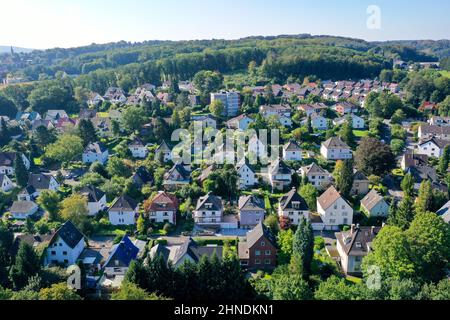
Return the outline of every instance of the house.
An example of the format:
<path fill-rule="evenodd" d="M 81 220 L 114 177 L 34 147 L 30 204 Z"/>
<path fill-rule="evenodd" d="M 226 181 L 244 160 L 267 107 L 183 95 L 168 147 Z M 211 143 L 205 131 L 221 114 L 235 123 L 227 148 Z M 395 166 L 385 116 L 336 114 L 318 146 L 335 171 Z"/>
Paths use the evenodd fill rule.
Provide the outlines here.
<path fill-rule="evenodd" d="M 48 110 L 44 119 L 52 122 L 55 124 L 58 120 L 63 119 L 69 119 L 69 117 L 65 110 Z"/>
<path fill-rule="evenodd" d="M 289 218 L 292 225 L 299 225 L 303 219 L 308 220 L 310 211 L 307 204 L 305 200 L 301 197 L 296 188 L 293 188 L 292 190 L 281 198 L 278 209 L 278 215 L 280 218 L 283 217 Z"/>
<path fill-rule="evenodd" d="M 203 129 L 210 128 L 216 129 L 217 127 L 217 120 L 212 115 L 208 114 L 209 115 L 192 116 L 191 119 L 191 121 L 195 123 L 201 123 Z"/>
<path fill-rule="evenodd" d="M 328 187 L 332 181 L 332 177 L 330 173 L 315 163 L 312 163 L 311 165 L 300 168 L 299 172 L 302 177 L 307 178 L 308 182 L 312 184 L 315 188 L 320 190 Z"/>
<path fill-rule="evenodd" d="M 335 188 L 336 187 L 332 186 L 317 199 L 317 210 L 321 217 L 324 224 L 324 228 L 327 230 L 337 230 L 342 225 L 351 225 L 353 221 L 353 209 Z"/>
<path fill-rule="evenodd" d="M 154 223 L 168 223 L 176 225 L 176 218 L 179 205 L 178 200 L 175 195 L 161 191 L 150 201 L 145 204 L 145 210 L 148 214 L 150 221 Z"/>
<path fill-rule="evenodd" d="M 433 117 L 432 116 L 428 122 L 428 123 L 433 126 L 450 126 L 450 117 L 446 117 L 434 116 Z"/>
<path fill-rule="evenodd" d="M 77 121 L 73 119 L 69 118 L 61 118 L 56 121 L 54 125 L 57 131 L 61 133 L 73 131 L 73 130 L 77 124 Z"/>
<path fill-rule="evenodd" d="M 11 215 L 13 219 L 22 220 L 24 220 L 31 216 L 35 214 L 39 209 L 38 205 L 35 202 L 31 201 L 14 201 L 12 206 L 10 210 Z"/>
<path fill-rule="evenodd" d="M 126 103 L 127 99 L 127 98 L 124 91 L 120 88 L 116 87 L 111 87 L 109 88 L 108 88 L 103 98 L 113 104 L 122 104 Z"/>
<path fill-rule="evenodd" d="M 89 95 L 87 103 L 90 106 L 94 106 L 94 107 L 98 106 L 103 103 L 105 99 L 99 94 L 95 92 L 91 92 Z"/>
<path fill-rule="evenodd" d="M 170 191 L 175 190 L 189 184 L 190 182 L 190 174 L 182 164 L 175 164 L 164 176 L 164 178 L 163 185 L 166 190 Z"/>
<path fill-rule="evenodd" d="M 341 103 L 337 103 L 333 108 L 337 113 L 343 116 L 348 114 L 355 113 L 357 110 L 357 106 L 354 105 L 354 104 L 347 102 L 339 102 Z"/>
<path fill-rule="evenodd" d="M 439 184 L 439 180 L 436 169 L 433 167 L 429 165 L 418 165 L 420 166 L 413 167 L 409 167 L 405 172 L 406 174 L 410 173 L 413 177 L 415 182 L 414 187 L 415 191 L 419 190 L 421 183 L 425 180 L 429 180 L 432 184 L 433 188 L 442 189 L 446 189 L 440 191 L 447 192 L 446 188 L 441 188 L 441 185 Z"/>
<path fill-rule="evenodd" d="M 340 265 L 345 274 L 350 275 L 361 275 L 362 271 L 361 267 L 363 258 L 371 252 L 372 248 L 372 243 L 382 228 L 376 227 L 363 227 L 352 225 L 350 230 L 345 232 L 336 233 L 337 244 L 337 248 L 340 258 Z"/>
<path fill-rule="evenodd" d="M 213 245 L 201 246 L 191 238 L 186 238 L 181 244 L 175 245 L 166 245 L 158 244 L 151 249 L 149 253 L 149 258 L 154 258 L 160 255 L 168 265 L 169 263 L 176 269 L 178 268 L 187 262 L 193 263 L 197 263 L 205 256 L 210 259 L 215 256 L 221 261 L 223 254 L 223 247 L 221 246 Z"/>
<path fill-rule="evenodd" d="M 30 162 L 27 157 L 20 153 L 14 152 L 0 152 L 0 173 L 2 174 L 13 175 L 15 174 L 14 165 L 17 155 L 20 154 L 26 169 L 29 170 L 30 168 Z"/>
<path fill-rule="evenodd" d="M 369 218 L 375 217 L 376 218 L 381 217 L 385 218 L 388 216 L 389 206 L 382 196 L 375 190 L 371 190 L 361 201 L 361 209 L 366 213 Z"/>
<path fill-rule="evenodd" d="M 315 113 L 318 114 L 325 110 L 329 109 L 328 108 L 325 104 L 321 103 L 317 103 L 313 104 L 309 104 L 301 105 L 297 107 L 297 110 L 301 111 L 305 113 L 307 117 L 311 116 Z"/>
<path fill-rule="evenodd" d="M 132 178 L 134 184 L 140 188 L 141 188 L 146 185 L 150 185 L 153 184 L 154 180 L 152 175 L 149 170 L 146 167 L 142 166 L 140 166 L 133 175 Z"/>
<path fill-rule="evenodd" d="M 195 209 L 193 213 L 193 217 L 196 224 L 201 225 L 220 225 L 222 221 L 224 208 L 221 198 L 210 193 L 209 192 L 206 196 L 200 197 L 198 201 Z"/>
<path fill-rule="evenodd" d="M 46 256 L 46 265 L 61 265 L 68 266 L 76 264 L 77 261 L 82 252 L 86 247 L 84 235 L 76 228 L 72 222 L 67 221 L 55 233 L 49 243 Z"/>
<path fill-rule="evenodd" d="M 22 191 L 24 194 L 27 193 L 33 198 L 37 198 L 42 191 L 46 190 L 57 191 L 60 186 L 56 179 L 52 175 L 39 173 L 40 174 L 30 174 L 27 187 Z"/>
<path fill-rule="evenodd" d="M 9 177 L 5 174 L 0 174 L 0 190 L 5 193 L 11 191 L 15 186 Z"/>
<path fill-rule="evenodd" d="M 336 126 L 340 126 L 348 122 L 349 118 L 351 118 L 351 124 L 353 129 L 358 129 L 360 130 L 365 128 L 365 120 L 362 118 L 354 114 L 352 114 L 339 118 L 335 118 L 337 119 L 333 120 L 333 124 Z"/>
<path fill-rule="evenodd" d="M 328 120 L 324 117 L 321 115 L 317 113 L 314 113 L 309 116 L 311 120 L 311 125 L 313 129 L 320 130 L 327 130 L 329 125 L 328 124 Z M 309 120 L 307 119 L 306 119 L 302 121 L 303 126 L 304 125 L 308 125 L 307 124 Z"/>
<path fill-rule="evenodd" d="M 351 192 L 352 195 L 365 195 L 369 192 L 370 182 L 368 178 L 360 171 L 355 171 L 353 177 L 353 182 Z"/>
<path fill-rule="evenodd" d="M 112 121 L 120 122 L 122 118 L 122 112 L 121 110 L 113 109 L 111 110 L 110 110 L 108 114 L 108 118 Z M 121 130 L 123 130 L 122 128 Z"/>
<path fill-rule="evenodd" d="M 123 195 L 115 200 L 111 206 L 109 210 L 109 220 L 112 225 L 134 225 L 136 222 L 136 218 L 139 212 L 139 203 L 127 195 Z"/>
<path fill-rule="evenodd" d="M 244 131 L 249 129 L 250 124 L 251 124 L 255 121 L 246 114 L 243 114 L 229 120 L 226 124 L 229 129 L 240 130 Z"/>
<path fill-rule="evenodd" d="M 90 109 L 85 108 L 81 109 L 78 115 L 79 119 L 83 119 L 90 120 L 97 117 L 97 111 L 94 109 Z"/>
<path fill-rule="evenodd" d="M 106 195 L 104 192 L 97 188 L 93 186 L 88 187 L 88 186 L 82 188 L 79 192 L 79 193 L 87 198 L 88 202 L 88 204 L 89 216 L 93 216 L 97 215 L 100 211 L 103 211 L 106 207 L 107 206 Z"/>
<path fill-rule="evenodd" d="M 297 142 L 292 140 L 290 140 L 287 144 L 283 146 L 283 160 L 288 161 L 302 161 L 302 152 L 301 148 Z"/>
<path fill-rule="evenodd" d="M 252 270 L 271 270 L 276 267 L 277 259 L 277 244 L 275 236 L 270 231 L 261 221 L 255 228 L 247 233 L 245 241 L 240 241 L 238 247 L 238 255 L 242 267 Z"/>
<path fill-rule="evenodd" d="M 110 253 L 108 258 L 103 267 L 105 275 L 108 277 L 123 276 L 127 273 L 129 266 L 132 261 L 137 259 L 140 251 L 138 247 L 130 240 L 128 236 L 124 236 L 119 243 L 114 245 Z"/>
<path fill-rule="evenodd" d="M 449 201 L 440 209 L 436 212 L 437 215 L 441 217 L 445 222 L 450 224 L 450 201 Z"/>
<path fill-rule="evenodd" d="M 108 161 L 109 155 L 108 149 L 101 143 L 90 143 L 85 149 L 82 155 L 82 159 L 83 163 L 88 164 L 89 164 L 96 162 L 100 162 L 98 163 L 104 164 Z"/>
<path fill-rule="evenodd" d="M 227 117 L 233 117 L 237 116 L 239 110 L 240 102 L 240 96 L 238 92 L 232 91 L 220 91 L 222 92 L 215 93 L 211 93 L 211 103 L 212 103 L 217 100 L 221 101 L 223 103 L 224 109 L 223 115 Z"/>
<path fill-rule="evenodd" d="M 39 120 L 43 119 L 42 118 L 38 112 L 33 111 L 31 112 L 18 112 L 16 116 L 16 120 L 19 124 L 23 125 L 27 123 L 28 122 L 32 124 L 36 121 Z"/>
<path fill-rule="evenodd" d="M 129 149 L 131 153 L 134 158 L 144 159 L 147 157 L 148 153 L 149 152 L 147 147 L 142 141 L 140 138 L 136 137 L 128 146 Z"/>
<path fill-rule="evenodd" d="M 291 107 L 287 105 L 264 105 L 260 107 L 260 113 L 266 118 L 273 116 L 275 116 L 279 118 L 279 123 L 285 127 L 291 127 L 292 125 L 291 113 L 292 113 Z"/>
<path fill-rule="evenodd" d="M 251 159 L 255 159 L 262 158 L 267 156 L 267 146 L 260 140 L 256 134 L 254 134 L 249 140 L 248 144 L 248 148 L 249 158 Z"/>
<path fill-rule="evenodd" d="M 437 138 L 434 137 L 428 140 L 425 140 L 419 143 L 417 153 L 423 155 L 430 157 L 440 158 L 443 154 L 444 149 L 446 146 L 450 146 L 450 140 L 444 140 Z"/>
<path fill-rule="evenodd" d="M 403 155 L 401 162 L 401 167 L 403 171 L 405 171 L 409 168 L 411 167 L 426 166 L 428 165 L 429 158 L 427 155 L 410 153 L 407 153 Z"/>
<path fill-rule="evenodd" d="M 270 166 L 268 170 L 268 175 L 270 184 L 273 190 L 278 190 L 282 191 L 291 185 L 292 181 L 292 177 L 293 171 L 289 166 L 287 166 L 285 162 L 279 159 L 272 164 Z"/>
<path fill-rule="evenodd" d="M 246 196 L 241 196 L 238 203 L 240 226 L 243 228 L 253 228 L 261 222 L 263 222 L 265 217 L 266 211 L 264 200 L 262 198 L 251 195 Z"/>
<path fill-rule="evenodd" d="M 16 256 L 20 247 L 20 245 L 22 242 L 26 243 L 36 250 L 39 250 L 40 248 L 47 247 L 55 232 L 53 232 L 49 234 L 34 234 L 36 235 L 26 234 L 16 233 L 14 236 L 14 241 L 11 249 L 10 250 L 11 256 Z"/>
<path fill-rule="evenodd" d="M 170 161 L 172 161 L 172 151 L 169 147 L 165 141 L 163 141 L 158 147 L 155 151 L 155 159 L 158 160 L 162 160 L 162 162 L 166 163 Z"/>
<path fill-rule="evenodd" d="M 244 189 L 254 187 L 255 185 L 258 181 L 256 177 L 256 173 L 255 172 L 249 163 L 247 159 L 245 159 L 237 164 L 236 166 L 237 172 L 240 178 L 239 181 L 239 189 Z"/>
<path fill-rule="evenodd" d="M 344 142 L 342 141 L 340 137 L 333 137 L 322 143 L 321 150 L 321 155 L 327 160 L 345 160 L 352 159 L 353 155 L 351 148 Z"/>
<path fill-rule="evenodd" d="M 444 126 L 434 125 L 424 124 L 419 127 L 418 134 L 419 141 L 420 140 L 428 140 L 433 138 L 437 138 L 437 139 L 449 141 L 450 139 L 450 126 Z"/>

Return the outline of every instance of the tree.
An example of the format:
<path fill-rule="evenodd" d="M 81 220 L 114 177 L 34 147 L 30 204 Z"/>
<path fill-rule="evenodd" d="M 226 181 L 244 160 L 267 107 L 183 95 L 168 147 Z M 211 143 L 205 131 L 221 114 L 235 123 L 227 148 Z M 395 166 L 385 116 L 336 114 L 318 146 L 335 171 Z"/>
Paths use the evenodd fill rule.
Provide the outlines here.
<path fill-rule="evenodd" d="M 137 230 L 139 234 L 143 235 L 145 232 L 145 221 L 142 214 L 140 214 L 138 219 L 137 222 Z"/>
<path fill-rule="evenodd" d="M 345 197 L 347 197 L 350 195 L 353 185 L 353 162 L 349 160 L 344 161 L 339 161 L 336 163 L 335 170 L 333 174 L 335 181 L 337 190 Z"/>
<path fill-rule="evenodd" d="M 199 90 L 200 94 L 204 96 L 210 93 L 220 90 L 223 86 L 223 77 L 220 73 L 206 70 L 202 70 L 196 74 L 193 79 L 193 83 L 196 89 Z"/>
<path fill-rule="evenodd" d="M 401 228 L 394 226 L 385 226 L 379 233 L 373 242 L 373 250 L 365 257 L 362 268 L 366 275 L 371 266 L 375 266 L 379 267 L 383 278 L 401 279 L 414 277 L 416 273 L 415 265 L 412 259 L 411 254 L 410 244 L 406 235 Z"/>
<path fill-rule="evenodd" d="M 391 118 L 395 111 L 403 108 L 403 103 L 401 99 L 393 93 L 389 92 L 380 92 L 382 93 L 371 92 L 368 96 L 366 102 L 365 107 L 372 117 L 381 117 L 385 119 Z"/>
<path fill-rule="evenodd" d="M 445 117 L 446 117 L 450 116 L 450 95 L 448 95 L 443 102 L 439 103 L 438 105 L 439 115 Z"/>
<path fill-rule="evenodd" d="M 268 227 L 271 231 L 271 232 L 275 234 L 279 232 L 278 218 L 276 215 L 272 214 L 270 215 L 268 215 L 264 222 L 264 225 Z"/>
<path fill-rule="evenodd" d="M 356 144 L 356 140 L 355 136 L 353 132 L 352 121 L 351 116 L 343 125 L 341 129 L 339 134 L 343 141 L 347 143 L 349 146 L 353 148 Z"/>
<path fill-rule="evenodd" d="M 19 248 L 17 254 L 15 258 L 15 262 L 10 271 L 11 279 L 15 289 L 22 289 L 28 282 L 29 278 L 35 275 L 39 272 L 40 268 L 40 262 L 39 258 L 34 250 L 30 245 L 25 242 L 20 242 Z"/>
<path fill-rule="evenodd" d="M 222 118 L 224 115 L 225 111 L 225 107 L 222 101 L 220 100 L 215 100 L 210 104 L 209 109 L 212 114 L 218 118 Z"/>
<path fill-rule="evenodd" d="M 67 163 L 74 160 L 80 158 L 84 150 L 83 145 L 83 140 L 79 137 L 75 135 L 69 134 L 65 134 L 60 136 L 57 141 L 53 144 L 49 145 L 46 149 L 45 156 L 50 159 L 54 160 L 61 163 Z"/>
<path fill-rule="evenodd" d="M 407 173 L 402 180 L 401 184 L 401 188 L 405 194 L 406 196 L 413 197 L 414 195 L 414 190 L 415 180 L 411 173 Z"/>
<path fill-rule="evenodd" d="M 320 300 L 356 300 L 360 295 L 358 288 L 354 285 L 348 284 L 344 279 L 333 276 L 322 282 L 314 293 L 315 299 Z"/>
<path fill-rule="evenodd" d="M 318 191 L 312 184 L 308 183 L 300 187 L 299 193 L 305 200 L 308 206 L 311 211 L 316 211 L 317 209 L 317 199 L 319 195 Z"/>
<path fill-rule="evenodd" d="M 14 169 L 16 181 L 18 185 L 19 186 L 23 188 L 27 186 L 28 182 L 28 171 L 25 166 L 22 156 L 22 154 L 18 153 L 17 152 L 16 157 L 16 158 L 14 162 Z"/>
<path fill-rule="evenodd" d="M 356 151 L 355 157 L 355 161 L 357 169 L 363 172 L 368 175 L 376 175 L 381 176 L 389 171 L 395 167 L 395 157 L 390 147 L 387 145 L 374 138 L 367 137 L 362 139 L 362 140 Z"/>
<path fill-rule="evenodd" d="M 81 300 L 81 298 L 74 290 L 69 288 L 66 283 L 61 283 L 57 284 L 53 284 L 50 288 L 45 288 L 40 290 L 39 293 L 39 300 L 67 301 L 80 300 Z"/>
<path fill-rule="evenodd" d="M 445 176 L 449 167 L 450 161 L 450 146 L 445 146 L 444 148 L 442 156 L 439 159 L 438 171 L 441 175 Z"/>
<path fill-rule="evenodd" d="M 450 279 L 445 279 L 438 282 L 440 283 L 434 284 L 425 284 L 423 288 L 422 289 L 421 295 L 423 299 L 430 300 L 439 300 L 446 301 L 450 300 Z"/>
<path fill-rule="evenodd" d="M 289 301 L 302 300 L 310 300 L 312 295 L 307 282 L 299 275 L 277 275 L 273 277 L 272 284 L 272 296 L 273 300 Z"/>
<path fill-rule="evenodd" d="M 312 134 L 314 130 L 313 131 L 312 122 L 311 116 L 308 116 L 307 121 L 307 132 L 310 134 Z"/>
<path fill-rule="evenodd" d="M 294 233 L 291 228 L 287 230 L 281 230 L 278 235 L 277 237 L 277 241 L 279 249 L 279 251 L 278 260 L 280 265 L 288 264 L 290 261 L 292 255 L 293 249 L 293 243 Z"/>
<path fill-rule="evenodd" d="M 37 127 L 33 134 L 33 138 L 39 148 L 43 149 L 50 144 L 54 143 L 57 139 L 57 138 L 53 131 L 48 129 L 44 126 L 42 125 Z"/>
<path fill-rule="evenodd" d="M 55 191 L 51 190 L 43 190 L 37 199 L 37 203 L 48 213 L 48 217 L 50 221 L 57 221 L 59 217 L 58 216 L 59 211 L 60 207 L 60 200 L 59 196 Z"/>
<path fill-rule="evenodd" d="M 450 227 L 442 218 L 433 213 L 425 212 L 417 215 L 412 222 L 410 228 L 406 231 L 406 235 L 410 244 L 412 259 L 415 263 L 416 275 L 427 281 L 439 281 L 445 274 L 445 269 L 449 261 L 450 253 Z"/>
<path fill-rule="evenodd" d="M 78 125 L 77 129 L 77 133 L 79 137 L 83 140 L 83 146 L 85 147 L 91 143 L 96 142 L 98 139 L 96 132 L 96 130 L 91 120 L 89 119 L 81 119 Z"/>
<path fill-rule="evenodd" d="M 404 140 L 396 139 L 392 139 L 390 145 L 393 153 L 397 156 L 402 154 L 402 153 L 405 149 L 406 145 Z"/>
<path fill-rule="evenodd" d="M 401 124 L 407 117 L 404 111 L 400 109 L 396 111 L 395 112 L 391 118 L 391 123 L 394 124 Z"/>
<path fill-rule="evenodd" d="M 11 258 L 11 254 L 10 256 L 11 250 L 13 245 L 14 237 L 13 233 L 6 227 L 4 223 L 0 219 L 0 287 L 5 287 L 9 286 L 9 282 L 8 271 L 10 266 Z"/>
<path fill-rule="evenodd" d="M 145 111 L 142 107 L 138 106 L 130 106 L 123 112 L 121 122 L 122 126 L 129 132 L 133 132 L 142 128 L 142 127 L 148 120 Z"/>
<path fill-rule="evenodd" d="M 302 276 L 306 279 L 310 275 L 311 271 L 311 265 L 314 253 L 314 234 L 311 223 L 303 218 L 294 236 L 293 243 L 293 250 L 291 263 L 291 267 L 294 271 L 299 272 L 300 270 Z"/>
<path fill-rule="evenodd" d="M 64 221 L 69 220 L 81 230 L 83 230 L 88 217 L 89 212 L 88 208 L 88 204 L 87 200 L 85 196 L 80 194 L 74 194 L 69 197 L 63 200 L 61 204 L 61 216 Z"/>
<path fill-rule="evenodd" d="M 115 176 L 127 178 L 131 176 L 132 173 L 130 168 L 128 165 L 127 166 L 123 160 L 115 156 L 114 156 L 109 159 L 109 160 L 106 168 L 110 176 L 113 177 Z"/>
<path fill-rule="evenodd" d="M 389 216 L 388 223 L 393 226 L 398 227 L 405 231 L 409 226 L 414 217 L 414 202 L 413 198 L 409 196 L 405 196 L 399 204 L 397 208 L 391 212 Z"/>
<path fill-rule="evenodd" d="M 122 300 L 124 301 L 129 300 L 133 301 L 148 300 L 168 300 L 159 297 L 153 294 L 153 295 L 148 294 L 146 291 L 140 288 L 136 285 L 125 280 L 118 292 L 112 293 L 111 300 Z"/>
<path fill-rule="evenodd" d="M 415 207 L 418 213 L 424 213 L 433 209 L 433 189 L 430 181 L 428 180 L 424 180 L 420 185 L 418 197 L 416 201 Z"/>

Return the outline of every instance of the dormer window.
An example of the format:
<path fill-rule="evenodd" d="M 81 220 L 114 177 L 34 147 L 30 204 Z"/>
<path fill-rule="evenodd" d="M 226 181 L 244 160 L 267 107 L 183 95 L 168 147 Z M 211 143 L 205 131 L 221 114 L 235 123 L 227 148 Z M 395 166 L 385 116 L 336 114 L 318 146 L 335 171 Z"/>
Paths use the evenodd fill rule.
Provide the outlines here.
<path fill-rule="evenodd" d="M 360 242 L 356 242 L 356 244 L 355 244 L 357 248 L 362 248 L 362 243 Z"/>

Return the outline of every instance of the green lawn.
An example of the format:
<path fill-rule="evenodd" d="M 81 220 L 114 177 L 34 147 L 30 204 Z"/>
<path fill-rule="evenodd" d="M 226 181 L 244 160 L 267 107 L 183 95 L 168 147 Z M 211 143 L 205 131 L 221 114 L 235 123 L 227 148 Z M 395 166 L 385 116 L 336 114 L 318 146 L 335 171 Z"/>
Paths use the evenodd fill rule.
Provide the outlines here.
<path fill-rule="evenodd" d="M 358 138 L 363 138 L 368 136 L 369 132 L 368 130 L 353 130 L 354 135 Z"/>
<path fill-rule="evenodd" d="M 34 158 L 33 161 L 34 159 L 34 164 L 37 166 L 41 166 L 42 164 L 42 159 L 41 157 L 39 158 Z"/>
<path fill-rule="evenodd" d="M 450 71 L 444 70 L 440 71 L 440 74 L 444 76 L 445 77 L 450 78 Z"/>
<path fill-rule="evenodd" d="M 102 118 L 107 118 L 109 117 L 109 113 L 107 112 L 98 112 L 97 115 L 97 117 Z"/>

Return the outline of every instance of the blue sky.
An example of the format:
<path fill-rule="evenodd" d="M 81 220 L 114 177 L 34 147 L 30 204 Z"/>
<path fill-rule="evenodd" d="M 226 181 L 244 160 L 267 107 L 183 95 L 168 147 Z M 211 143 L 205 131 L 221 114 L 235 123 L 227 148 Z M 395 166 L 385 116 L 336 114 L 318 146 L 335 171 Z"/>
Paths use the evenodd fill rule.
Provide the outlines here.
<path fill-rule="evenodd" d="M 247 36 L 309 33 L 314 34 L 326 34 L 355 37 L 370 40 L 427 39 L 450 39 L 450 1 L 436 0 L 298 0 L 127 0 L 13 0 L 1 4 L 2 20 L 3 29 L 0 33 L 0 45 L 10 45 L 33 48 L 68 47 L 123 40 L 130 41 L 138 41 L 158 39 L 171 40 L 194 39 L 234 39 Z M 381 28 L 376 30 L 367 28 L 368 13 L 367 9 L 371 4 L 380 7 Z"/>

